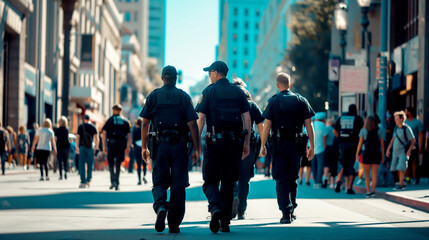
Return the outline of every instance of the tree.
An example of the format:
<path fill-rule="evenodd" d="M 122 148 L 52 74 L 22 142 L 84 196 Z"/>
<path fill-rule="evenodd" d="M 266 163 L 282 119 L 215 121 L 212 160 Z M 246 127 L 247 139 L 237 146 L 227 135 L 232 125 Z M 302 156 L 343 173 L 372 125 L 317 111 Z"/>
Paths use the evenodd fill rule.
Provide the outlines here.
<path fill-rule="evenodd" d="M 298 90 L 301 94 L 307 98 L 315 111 L 324 111 L 324 105 L 327 98 L 328 72 L 328 67 L 331 39 L 331 34 L 332 18 L 335 7 L 336 0 L 303 0 L 293 6 L 293 13 L 289 27 L 294 35 L 290 46 L 285 55 L 284 61 L 285 65 L 293 66 L 292 73 L 292 77 L 295 81 L 293 88 Z"/>

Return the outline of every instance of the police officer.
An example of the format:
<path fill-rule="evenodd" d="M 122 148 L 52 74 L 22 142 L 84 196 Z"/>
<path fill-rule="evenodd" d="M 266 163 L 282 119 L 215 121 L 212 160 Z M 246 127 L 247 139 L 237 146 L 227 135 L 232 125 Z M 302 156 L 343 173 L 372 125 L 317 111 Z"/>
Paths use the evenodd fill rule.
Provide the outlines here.
<path fill-rule="evenodd" d="M 109 189 L 119 190 L 119 177 L 121 164 L 124 160 L 126 154 L 127 156 L 130 150 L 131 140 L 132 140 L 130 130 L 131 124 L 128 119 L 121 115 L 122 107 L 120 104 L 115 104 L 112 109 L 113 109 L 113 116 L 110 117 L 105 124 L 102 129 L 103 149 L 104 153 L 107 154 L 109 169 L 110 173 L 111 185 Z"/>
<path fill-rule="evenodd" d="M 175 87 L 177 76 L 176 68 L 172 66 L 165 66 L 162 71 L 162 78 L 164 86 L 155 90 L 148 96 L 145 104 L 140 114 L 143 119 L 142 132 L 142 156 L 145 162 L 152 158 L 153 170 L 152 174 L 153 186 L 152 192 L 154 200 L 153 208 L 157 214 L 155 226 L 156 231 L 161 232 L 165 229 L 165 220 L 168 210 L 168 224 L 170 233 L 180 233 L 179 226 L 183 219 L 185 211 L 185 188 L 189 186 L 188 169 L 187 138 L 190 130 L 193 143 L 195 147 L 193 154 L 194 162 L 199 159 L 199 142 L 198 127 L 196 123 L 197 115 L 195 111 L 190 96 L 183 91 Z M 153 148 L 150 152 L 147 147 L 147 137 L 149 133 L 149 123 L 152 127 Z M 170 203 L 167 202 L 167 189 L 170 188 Z"/>
<path fill-rule="evenodd" d="M 217 61 L 202 70 L 208 72 L 212 84 L 205 88 L 196 109 L 199 114 L 198 126 L 200 136 L 206 122 L 207 124 L 206 143 L 207 147 L 206 151 L 207 155 L 203 160 L 203 190 L 209 202 L 209 212 L 211 212 L 210 230 L 215 233 L 219 231 L 226 232 L 230 231 L 229 225 L 231 218 L 234 184 L 238 180 L 240 159 L 244 159 L 249 153 L 250 129 L 250 116 L 249 111 L 250 107 L 245 95 L 241 89 L 229 82 L 226 76 L 228 72 L 228 67 L 223 61 Z M 245 130 L 243 132 L 243 121 Z"/>
<path fill-rule="evenodd" d="M 348 113 L 343 114 L 337 121 L 334 129 L 334 133 L 339 139 L 339 153 L 340 151 L 339 161 L 343 167 L 343 173 L 347 190 L 347 194 L 353 194 L 355 193 L 352 187 L 355 175 L 354 164 L 356 151 L 359 140 L 359 133 L 364 124 L 362 118 L 357 115 L 357 108 L 355 104 L 349 105 Z M 340 192 L 341 185 L 341 181 L 338 181 L 335 191 Z"/>
<path fill-rule="evenodd" d="M 253 102 L 250 94 L 245 88 L 246 84 L 240 79 L 235 79 L 233 84 L 240 87 L 244 93 L 250 105 L 251 129 L 250 147 L 249 154 L 244 160 L 240 162 L 240 167 L 239 176 L 238 187 L 234 189 L 234 197 L 232 213 L 232 218 L 235 218 L 236 214 L 238 220 L 244 219 L 244 214 L 246 210 L 247 206 L 247 199 L 249 191 L 249 183 L 250 179 L 254 176 L 254 165 L 256 161 L 259 154 L 259 144 L 257 135 L 253 127 L 255 123 L 258 129 L 258 133 L 262 133 L 263 128 L 263 124 L 264 118 L 262 117 L 262 113 L 258 106 Z"/>
<path fill-rule="evenodd" d="M 274 146 L 273 151 L 273 170 L 272 175 L 276 182 L 277 199 L 279 207 L 283 214 L 280 223 L 285 224 L 291 223 L 294 217 L 293 212 L 297 206 L 296 202 L 297 184 L 296 182 L 300 166 L 300 159 L 305 150 L 307 142 L 307 137 L 301 133 L 305 122 L 310 142 L 310 147 L 307 153 L 308 159 L 311 160 L 314 155 L 314 133 L 311 118 L 314 114 L 314 112 L 306 99 L 298 94 L 290 92 L 291 80 L 289 75 L 285 73 L 279 73 L 277 76 L 277 86 L 279 93 L 270 98 L 264 111 L 263 116 L 265 120 L 264 128 L 261 137 L 261 150 L 260 155 L 265 156 L 267 151 L 265 145 L 267 141 L 270 130 L 272 129 Z"/>

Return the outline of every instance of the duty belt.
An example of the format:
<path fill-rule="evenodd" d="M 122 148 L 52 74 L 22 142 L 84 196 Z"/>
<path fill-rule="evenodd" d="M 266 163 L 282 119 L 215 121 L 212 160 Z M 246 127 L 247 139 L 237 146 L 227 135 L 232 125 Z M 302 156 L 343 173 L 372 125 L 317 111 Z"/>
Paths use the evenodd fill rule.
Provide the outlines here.
<path fill-rule="evenodd" d="M 247 130 L 244 130 L 240 132 L 234 131 L 227 131 L 223 130 L 216 132 L 215 131 L 214 126 L 212 129 L 212 132 L 207 132 L 206 137 L 208 139 L 212 141 L 212 142 L 216 142 L 216 141 L 221 139 L 226 138 L 233 140 L 238 140 L 245 136 L 247 134 Z"/>

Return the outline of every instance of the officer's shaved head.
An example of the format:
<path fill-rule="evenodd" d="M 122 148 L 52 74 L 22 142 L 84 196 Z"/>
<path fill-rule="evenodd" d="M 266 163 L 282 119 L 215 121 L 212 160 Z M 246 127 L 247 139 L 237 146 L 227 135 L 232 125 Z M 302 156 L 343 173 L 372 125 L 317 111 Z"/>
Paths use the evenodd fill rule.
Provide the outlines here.
<path fill-rule="evenodd" d="M 291 80 L 289 75 L 285 73 L 281 72 L 282 73 L 278 73 L 277 78 L 277 83 L 278 83 L 284 86 L 285 87 L 289 88 L 291 83 Z"/>

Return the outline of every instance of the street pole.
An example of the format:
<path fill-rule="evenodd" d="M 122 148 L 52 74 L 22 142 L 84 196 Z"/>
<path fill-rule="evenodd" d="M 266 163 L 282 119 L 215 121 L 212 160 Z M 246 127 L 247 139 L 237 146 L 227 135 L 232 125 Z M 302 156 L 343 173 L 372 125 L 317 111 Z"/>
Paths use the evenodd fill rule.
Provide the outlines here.
<path fill-rule="evenodd" d="M 387 91 L 386 87 L 387 75 L 387 31 L 388 23 L 387 25 L 388 5 L 388 0 L 381 0 L 381 38 L 380 49 L 381 53 L 380 62 L 380 77 L 378 82 L 379 86 L 379 113 L 378 113 L 382 126 L 383 134 L 385 140 L 386 138 L 386 110 L 387 106 L 386 95 Z"/>
<path fill-rule="evenodd" d="M 339 44 L 341 47 L 341 65 L 345 64 L 345 48 L 347 43 L 346 40 L 346 30 L 340 30 L 339 33 L 340 33 L 340 37 Z"/>
<path fill-rule="evenodd" d="M 362 27 L 362 49 L 366 49 L 366 64 L 368 68 L 368 76 L 367 97 L 368 104 L 367 109 L 367 116 L 369 116 L 373 115 L 372 97 L 371 90 L 371 72 L 370 59 L 371 37 L 371 33 L 367 29 L 370 23 L 368 17 L 369 7 L 361 7 L 362 17 L 360 23 Z"/>

